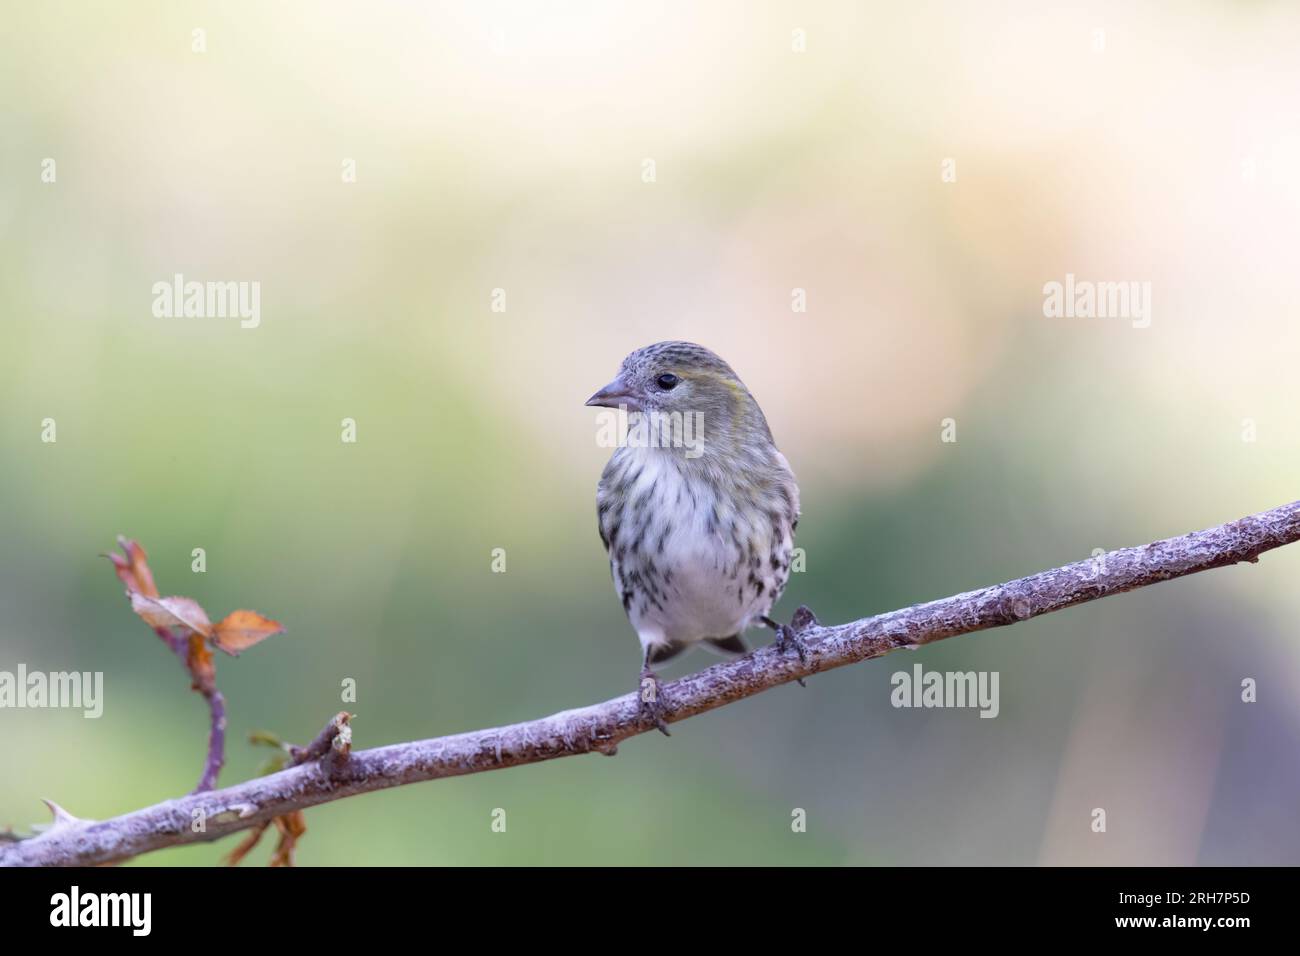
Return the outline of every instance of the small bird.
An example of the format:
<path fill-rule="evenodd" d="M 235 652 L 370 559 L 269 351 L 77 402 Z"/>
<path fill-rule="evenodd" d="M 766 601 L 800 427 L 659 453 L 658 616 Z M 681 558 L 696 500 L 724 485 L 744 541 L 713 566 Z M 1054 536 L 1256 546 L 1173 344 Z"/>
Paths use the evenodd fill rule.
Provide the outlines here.
<path fill-rule="evenodd" d="M 797 481 L 784 455 L 777 448 L 760 406 L 730 366 L 709 349 L 685 341 L 665 341 L 642 348 L 626 356 L 615 379 L 585 402 L 589 406 L 625 409 L 628 413 L 628 437 L 612 455 L 601 476 L 597 491 L 598 530 L 608 554 L 616 590 L 642 646 L 641 702 L 660 730 L 667 734 L 659 686 L 653 667 L 698 644 L 725 655 L 741 655 L 748 651 L 741 634 L 759 623 L 775 630 L 781 651 L 794 647 L 803 658 L 805 649 L 794 630 L 774 622 L 768 615 L 787 583 L 800 508 Z"/>

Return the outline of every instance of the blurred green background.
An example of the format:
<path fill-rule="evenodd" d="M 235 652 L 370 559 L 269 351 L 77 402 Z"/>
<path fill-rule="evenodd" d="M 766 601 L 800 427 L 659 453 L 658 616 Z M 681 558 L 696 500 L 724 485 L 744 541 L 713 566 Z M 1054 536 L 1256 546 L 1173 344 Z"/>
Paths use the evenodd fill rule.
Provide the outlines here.
<path fill-rule="evenodd" d="M 97 722 L 70 711 L 0 711 L 0 827 L 42 820 L 47 796 L 81 817 L 103 818 L 189 791 L 200 773 L 208 714 L 175 660 L 130 611 L 104 558 L 119 531 L 144 543 L 162 592 L 194 596 L 214 615 L 249 606 L 285 622 L 290 632 L 217 666 L 231 716 L 225 784 L 250 777 L 266 753 L 244 742 L 254 728 L 306 743 L 340 707 L 340 681 L 357 680 L 357 747 L 510 723 L 629 692 L 640 660 L 595 531 L 594 486 L 606 456 L 585 400 L 635 347 L 670 337 L 701 341 L 728 359 L 759 399 L 802 484 L 807 571 L 792 578 L 777 616 L 807 602 L 828 623 L 852 619 L 1243 516 L 1297 498 L 1300 198 L 1300 15 L 1290 3 L 864 4 L 848 2 L 668 4 L 136 3 L 127 8 L 54 1 L 9 7 L 0 48 L 0 317 L 0 669 L 104 671 L 106 708 Z M 309 810 L 300 864 L 775 863 L 1300 863 L 1296 548 L 1226 569 L 816 677 L 623 744 L 616 759 L 592 756 L 404 788 Z M 1000 672 L 1001 714 L 891 708 L 889 675 L 914 665 Z M 172 277 L 261 282 L 261 324 L 152 316 L 152 284 Z M 1042 286 L 1069 272 L 1087 280 L 1152 282 L 1152 321 L 1044 318 Z M 213 864 L 233 841 L 147 856 L 148 864 Z M 1259 703 L 1240 702 L 1243 678 L 1259 680 Z M 1090 832 L 1092 807 L 1107 808 L 1108 833 Z M 339 441 L 344 417 L 358 422 L 357 444 Z M 808 832 L 791 833 L 791 809 L 807 810 Z M 56 419 L 57 443 L 40 441 L 42 419 Z M 791 312 L 793 288 L 807 290 L 807 313 Z M 190 571 L 195 547 L 207 549 L 207 573 Z M 956 420 L 957 442 L 939 441 L 944 418 Z M 668 674 L 712 663 L 696 652 Z"/>

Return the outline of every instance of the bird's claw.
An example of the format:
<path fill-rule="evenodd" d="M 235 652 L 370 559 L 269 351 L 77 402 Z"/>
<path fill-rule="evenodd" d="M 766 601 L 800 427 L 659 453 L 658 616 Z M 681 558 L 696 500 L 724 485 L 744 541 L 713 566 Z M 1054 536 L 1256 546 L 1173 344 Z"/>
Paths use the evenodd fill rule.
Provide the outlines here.
<path fill-rule="evenodd" d="M 818 625 L 817 619 L 810 609 L 802 605 L 795 611 L 790 624 L 780 624 L 765 616 L 762 621 L 776 633 L 775 645 L 778 653 L 785 654 L 792 648 L 797 652 L 801 664 L 807 664 L 808 655 L 806 643 L 801 634 L 807 629 Z M 807 686 L 802 678 L 796 678 L 800 686 Z"/>
<path fill-rule="evenodd" d="M 662 699 L 662 686 L 656 676 L 648 667 L 642 670 L 638 694 L 641 711 L 652 720 L 659 731 L 666 736 L 671 736 L 664 718 L 665 710 Z"/>
<path fill-rule="evenodd" d="M 805 643 L 798 633 L 790 625 L 780 624 L 776 630 L 776 642 L 778 651 L 784 654 L 792 647 L 797 653 L 802 664 L 807 662 L 807 648 Z"/>

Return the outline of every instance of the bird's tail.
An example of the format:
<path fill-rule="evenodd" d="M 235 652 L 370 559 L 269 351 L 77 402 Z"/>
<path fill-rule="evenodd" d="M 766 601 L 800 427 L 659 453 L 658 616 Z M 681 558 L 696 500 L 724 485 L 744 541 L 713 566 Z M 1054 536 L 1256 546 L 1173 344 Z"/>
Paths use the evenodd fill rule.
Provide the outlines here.
<path fill-rule="evenodd" d="M 725 657 L 736 657 L 748 653 L 748 648 L 739 634 L 723 638 L 705 638 L 700 643 L 711 651 Z M 696 644 L 692 642 L 674 641 L 666 643 L 654 645 L 649 655 L 649 663 L 655 665 L 664 663 L 675 658 Z"/>
<path fill-rule="evenodd" d="M 709 638 L 705 640 L 706 646 L 711 650 L 724 656 L 730 657 L 741 656 L 748 653 L 748 648 L 739 633 L 723 638 Z"/>
<path fill-rule="evenodd" d="M 653 645 L 648 656 L 648 664 L 660 664 L 675 658 L 691 645 L 681 641 L 672 641 L 665 643 Z"/>

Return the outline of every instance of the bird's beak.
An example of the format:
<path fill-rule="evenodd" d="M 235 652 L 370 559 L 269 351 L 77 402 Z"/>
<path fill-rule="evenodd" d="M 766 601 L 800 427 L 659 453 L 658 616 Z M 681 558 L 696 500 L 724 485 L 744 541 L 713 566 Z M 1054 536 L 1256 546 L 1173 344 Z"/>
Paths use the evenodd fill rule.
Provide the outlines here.
<path fill-rule="evenodd" d="M 639 404 L 625 381 L 620 376 L 590 397 L 584 404 L 588 406 L 614 408 L 625 406 L 632 410 L 639 410 Z"/>

